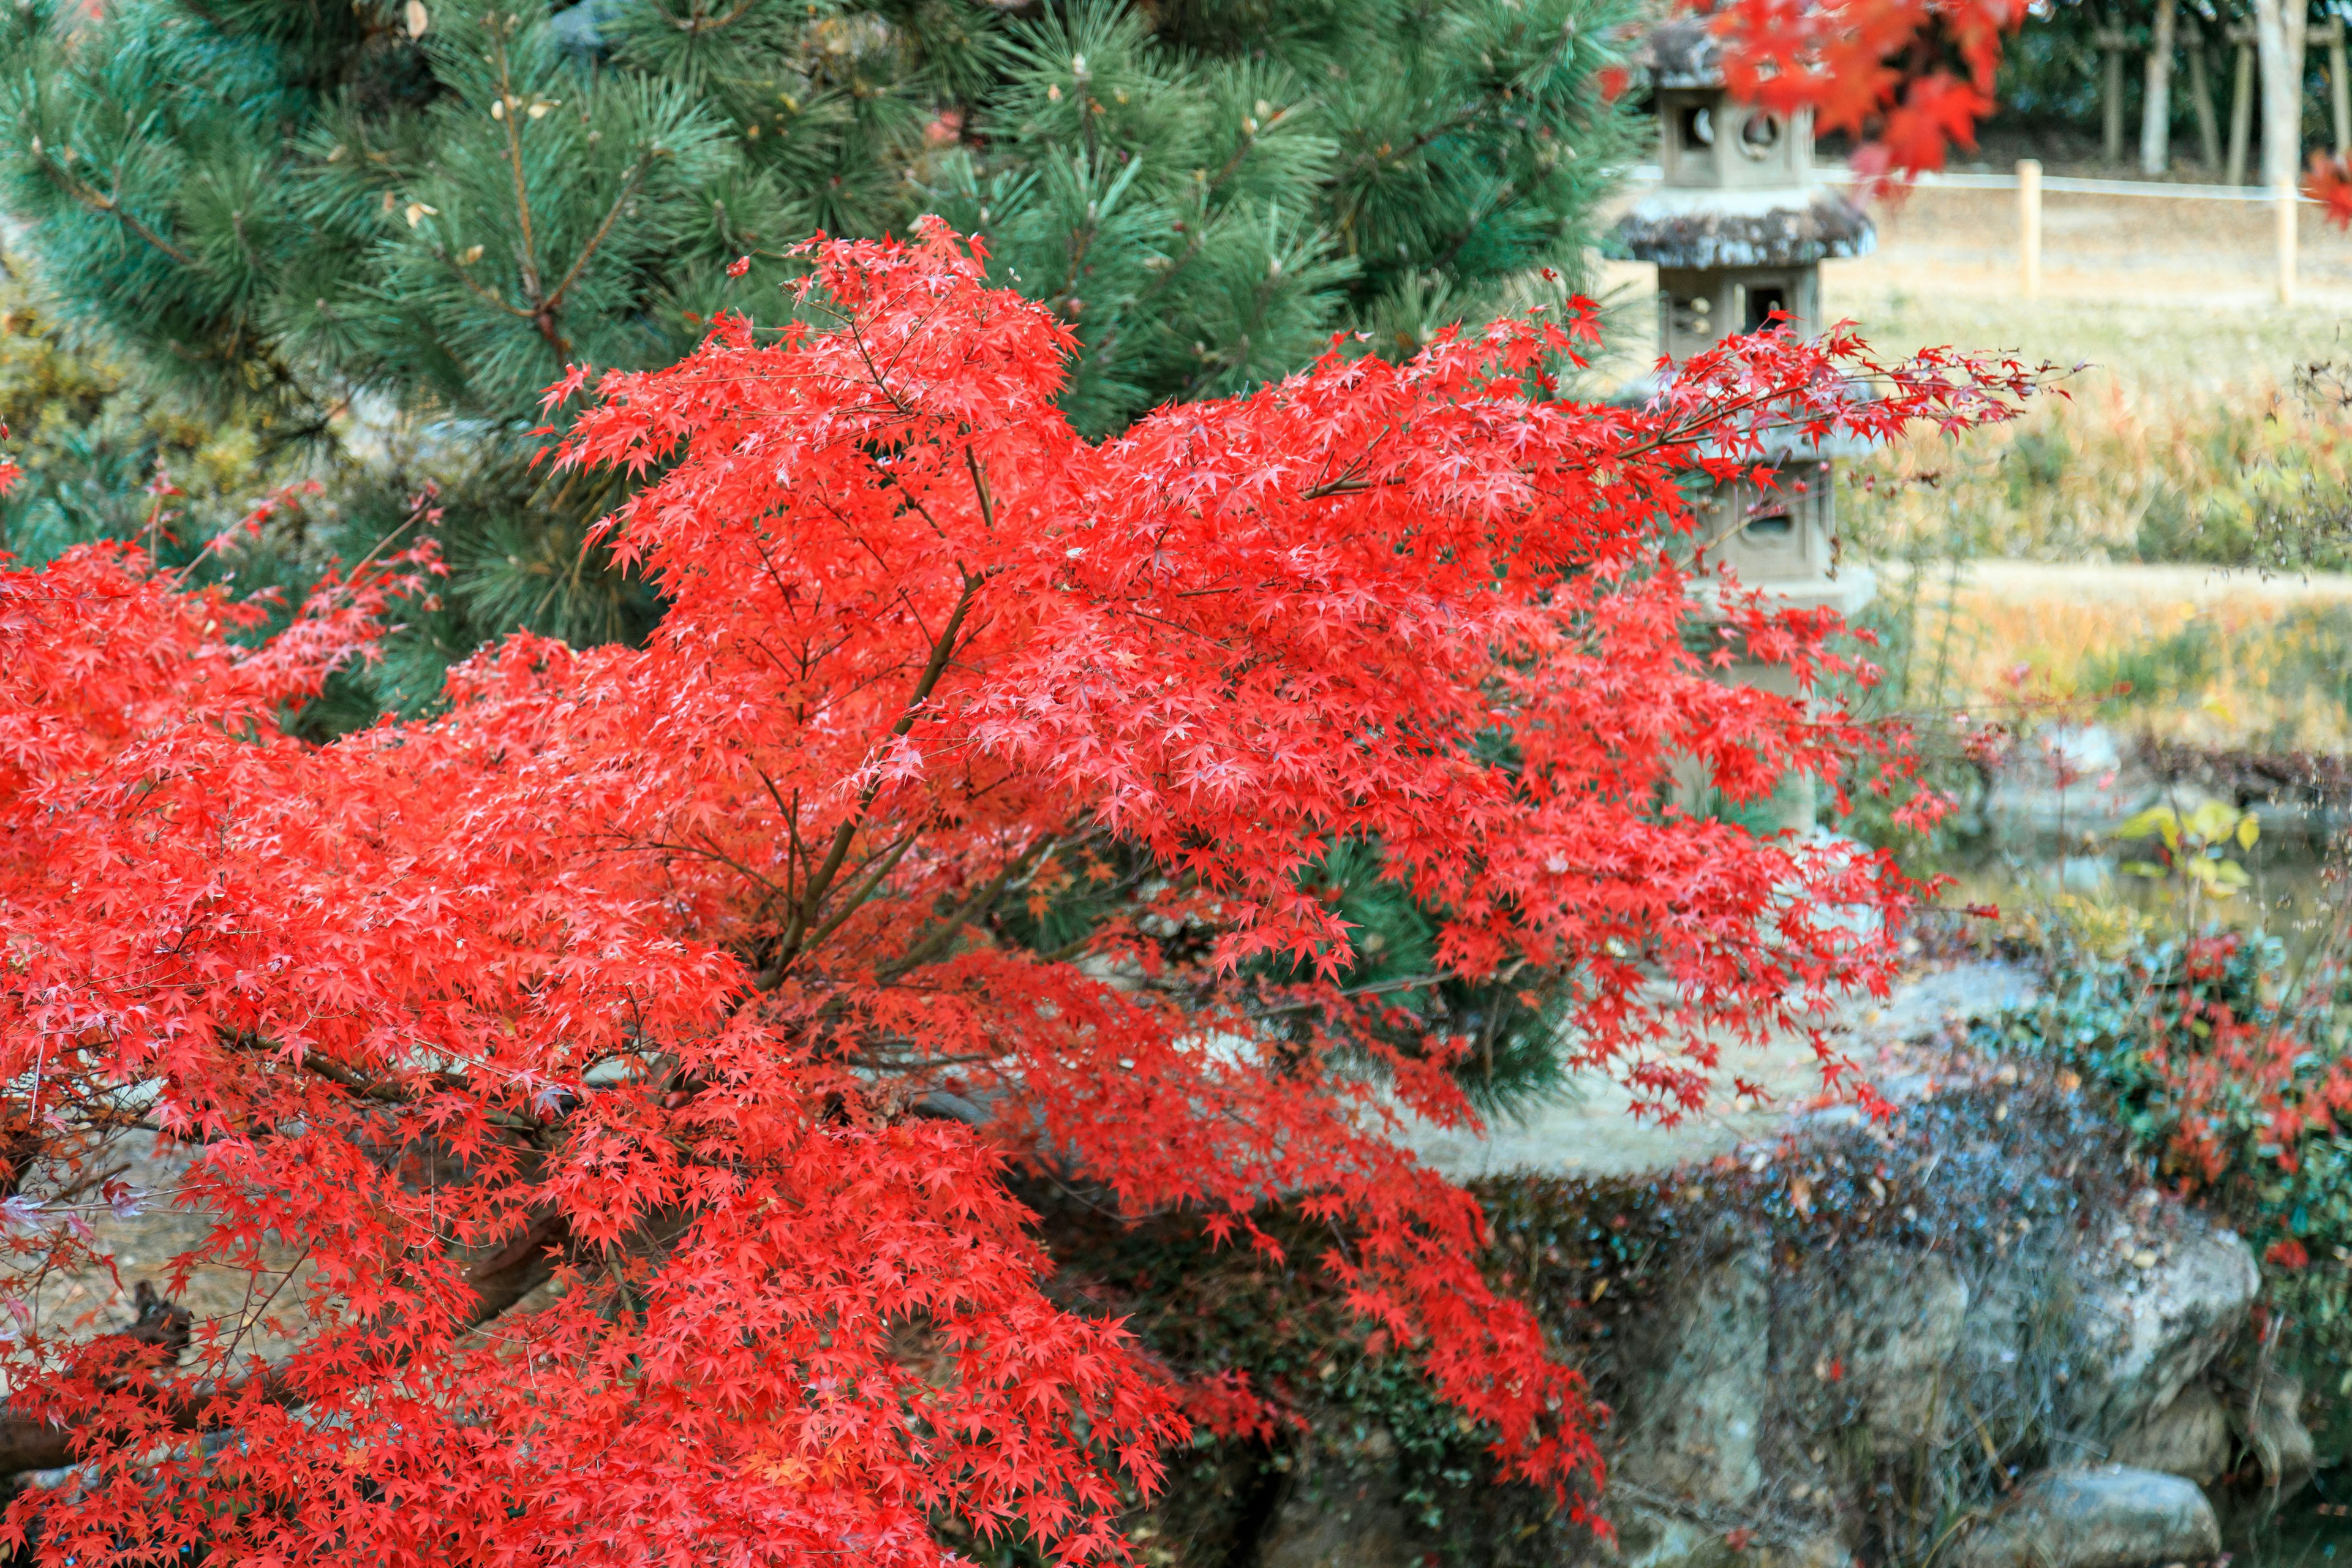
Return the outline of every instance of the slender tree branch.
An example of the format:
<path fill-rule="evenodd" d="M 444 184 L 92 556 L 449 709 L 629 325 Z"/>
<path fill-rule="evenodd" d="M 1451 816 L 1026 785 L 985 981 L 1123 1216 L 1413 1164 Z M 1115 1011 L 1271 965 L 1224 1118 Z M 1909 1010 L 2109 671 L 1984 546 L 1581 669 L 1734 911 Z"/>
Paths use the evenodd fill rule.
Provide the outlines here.
<path fill-rule="evenodd" d="M 464 1277 L 474 1295 L 459 1315 L 464 1329 L 477 1329 L 508 1311 L 552 1275 L 550 1252 L 569 1240 L 568 1220 L 551 1213 L 530 1223 L 493 1255 L 468 1268 Z M 175 1432 L 193 1434 L 215 1425 L 224 1412 L 252 1397 L 293 1409 L 307 1402 L 283 1369 L 272 1367 L 249 1376 L 186 1393 L 159 1391 L 152 1406 Z M 0 1475 L 60 1468 L 78 1462 L 77 1440 L 87 1436 L 103 1440 L 104 1433 L 16 1416 L 0 1407 Z M 171 1315 L 184 1326 L 186 1311 L 167 1302 L 152 1310 L 142 1297 L 141 1320 L 120 1336 L 128 1347 L 160 1344 L 172 1350 Z M 381 1361 L 382 1371 L 390 1371 L 405 1362 L 405 1352 L 394 1352 Z"/>

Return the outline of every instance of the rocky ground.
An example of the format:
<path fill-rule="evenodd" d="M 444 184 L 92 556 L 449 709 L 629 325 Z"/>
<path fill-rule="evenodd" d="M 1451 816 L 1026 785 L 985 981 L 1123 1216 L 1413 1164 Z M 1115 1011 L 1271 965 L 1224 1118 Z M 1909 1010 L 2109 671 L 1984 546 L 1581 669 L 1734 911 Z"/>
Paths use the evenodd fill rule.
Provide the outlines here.
<path fill-rule="evenodd" d="M 1615 1412 L 1607 1436 L 1615 1545 L 1569 1538 L 1528 1560 L 1645 1568 L 1814 1568 L 1930 1561 L 1944 1568 L 2129 1568 L 2212 1561 L 2223 1552 L 2222 1513 L 2252 1493 L 2276 1501 L 2306 1484 L 2314 1459 L 2298 1384 L 2277 1371 L 2249 1326 L 2261 1273 L 2240 1237 L 2151 1186 L 2067 1074 L 1969 1058 L 1956 1048 L 1966 1020 L 2030 1001 L 2031 979 L 2008 964 L 1967 963 L 1922 968 L 1885 1005 L 1853 1008 L 1841 1039 L 1900 1110 L 1885 1126 L 1816 1097 L 1816 1072 L 1803 1058 L 1737 1064 L 1773 1084 L 1776 1104 L 1739 1106 L 1669 1129 L 1622 1125 L 1622 1100 L 1601 1089 L 1478 1139 L 1423 1133 L 1418 1145 L 1436 1163 L 1479 1183 L 1507 1249 L 1528 1258 L 1535 1297 Z M 1429 1546 L 1365 1451 L 1318 1436 L 1271 1521 L 1260 1568 L 1405 1568 Z M 1640 1277 L 1610 1276 L 1574 1255 L 1584 1237 L 1640 1231 L 1664 1216 Z M 1474 1560 L 1517 1563 L 1507 1543 L 1481 1539 Z M 1622 1205 L 1605 1224 L 1574 1220 L 1595 1204 Z"/>

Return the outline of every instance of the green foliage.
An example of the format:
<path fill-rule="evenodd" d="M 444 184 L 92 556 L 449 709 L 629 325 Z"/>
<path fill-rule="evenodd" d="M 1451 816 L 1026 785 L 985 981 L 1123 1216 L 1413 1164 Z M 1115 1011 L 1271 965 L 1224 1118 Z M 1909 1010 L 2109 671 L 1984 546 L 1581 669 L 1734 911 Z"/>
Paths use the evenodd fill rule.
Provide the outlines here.
<path fill-rule="evenodd" d="M 0 550 L 36 564 L 88 538 L 150 536 L 164 558 L 184 563 L 198 546 L 292 471 L 272 460 L 251 427 L 207 425 L 142 389 L 106 353 L 70 340 L 44 295 L 6 261 L 7 276 L 0 283 L 0 422 L 8 431 L 8 452 L 25 471 L 17 486 L 0 503 Z M 159 474 L 177 495 L 160 494 Z"/>
<path fill-rule="evenodd" d="M 118 346 L 146 395 L 168 392 L 211 422 L 251 433 L 263 468 L 297 450 L 344 480 L 352 450 L 391 444 L 402 461 L 344 514 L 341 543 L 406 517 L 394 492 L 438 480 L 453 572 L 447 613 L 418 630 L 391 691 L 406 702 L 446 655 L 517 625 L 583 639 L 641 635 L 658 607 L 579 548 L 604 495 L 551 494 L 529 480 L 539 394 L 571 363 L 629 368 L 675 361 L 721 308 L 785 318 L 772 288 L 799 272 L 790 247 L 816 231 L 878 236 L 930 209 L 987 237 L 998 276 L 1053 306 L 1080 340 L 1064 405 L 1085 432 L 1105 435 L 1160 401 L 1237 392 L 1299 367 L 1347 332 L 1381 353 L 1410 353 L 1444 324 L 1559 291 L 1537 274 L 1578 275 L 1591 210 L 1633 150 L 1636 121 L 1598 89 L 1631 0 L 1330 0 L 1298 7 L 1217 0 L 1159 6 L 1086 0 L 1018 18 L 973 0 L 361 0 L 346 5 L 37 0 L 0 15 L 0 192 L 29 225 L 43 278 L 69 321 Z"/>
<path fill-rule="evenodd" d="M 1415 1357 L 1353 1314 L 1320 1264 L 1326 1252 L 1347 1244 L 1345 1236 L 1290 1210 L 1266 1210 L 1255 1219 L 1281 1249 L 1279 1258 L 1238 1243 L 1220 1245 L 1203 1236 L 1196 1216 L 1175 1215 L 1126 1226 L 1066 1191 L 1032 1194 L 1030 1200 L 1048 1215 L 1048 1232 L 1070 1287 L 1128 1315 L 1129 1326 L 1166 1363 L 1192 1378 L 1241 1372 L 1254 1391 L 1318 1426 L 1378 1427 L 1390 1436 L 1407 1505 L 1426 1527 L 1443 1524 L 1444 1497 L 1482 1471 L 1483 1438 L 1439 1398 Z M 1286 1469 L 1296 1428 L 1277 1434 L 1272 1447 L 1252 1447 L 1264 1465 Z"/>
<path fill-rule="evenodd" d="M 1335 845 L 1301 879 L 1350 923 L 1354 951 L 1341 978 L 1351 994 L 1381 998 L 1388 1016 L 1349 1058 L 1358 1068 L 1377 1071 L 1380 1060 L 1371 1045 L 1414 1058 L 1429 1035 L 1466 1037 L 1472 1048 L 1453 1066 L 1457 1081 L 1483 1115 L 1508 1117 L 1574 1092 L 1569 1073 L 1568 981 L 1565 976 L 1517 972 L 1471 984 L 1436 962 L 1439 917 L 1401 881 L 1382 875 L 1385 863 L 1375 844 L 1353 840 Z M 1037 952 L 1053 952 L 1082 941 L 1103 921 L 1127 912 L 1139 881 L 1158 875 L 1157 868 L 1128 846 L 1115 841 L 1060 856 L 1034 874 L 1027 903 L 1005 902 L 994 921 L 1003 939 Z M 1171 923 L 1146 927 L 1169 962 L 1197 961 L 1215 937 L 1214 931 Z M 1274 987 L 1301 978 L 1299 968 L 1284 960 L 1255 959 L 1249 972 Z M 1270 1031 L 1306 1025 L 1307 1018 L 1278 1000 L 1264 1020 Z"/>
<path fill-rule="evenodd" d="M 2121 868 L 2128 874 L 2158 879 L 2177 877 L 2203 897 L 2226 898 L 2249 886 L 2252 879 L 2233 851 L 2252 850 L 2259 836 L 2259 817 L 2253 811 L 2241 811 L 2218 801 L 2205 801 L 2184 813 L 2169 804 L 2152 806 L 2136 814 L 2115 828 L 2115 837 L 2127 842 L 2147 841 L 2152 858 L 2126 859 Z"/>
<path fill-rule="evenodd" d="M 1344 977 L 1349 991 L 1387 997 L 1393 1016 L 1383 1032 L 1387 1045 L 1407 1055 L 1416 1054 L 1424 1035 L 1445 1034 L 1467 1038 L 1471 1051 L 1454 1066 L 1456 1078 L 1483 1115 L 1510 1117 L 1571 1092 L 1567 1058 L 1568 977 L 1516 973 L 1473 984 L 1451 975 L 1434 984 L 1430 978 L 1448 969 L 1436 961 L 1437 921 L 1402 882 L 1383 876 L 1383 861 L 1375 846 L 1353 841 L 1333 847 L 1310 879 L 1354 930 L 1355 956 Z"/>

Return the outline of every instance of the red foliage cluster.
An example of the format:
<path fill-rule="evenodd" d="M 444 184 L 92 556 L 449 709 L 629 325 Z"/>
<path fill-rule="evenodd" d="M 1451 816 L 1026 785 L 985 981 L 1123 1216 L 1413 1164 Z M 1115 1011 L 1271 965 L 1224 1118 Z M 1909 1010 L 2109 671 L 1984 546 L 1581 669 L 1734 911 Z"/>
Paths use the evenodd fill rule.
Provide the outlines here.
<path fill-rule="evenodd" d="M 2266 1019 L 2256 1006 L 2232 1004 L 2221 988 L 2245 955 L 2246 937 L 2233 932 L 2197 937 L 2187 942 L 2179 982 L 2151 994 L 2149 1063 L 2175 1120 L 2171 1154 L 2189 1184 L 2210 1186 L 2221 1181 L 2239 1153 L 2232 1142 L 2248 1127 L 2262 1128 L 2269 1158 L 2291 1175 L 2299 1164 L 2298 1148 L 2311 1136 L 2334 1134 L 2352 1108 L 2352 1062 L 2327 1060 L 2315 1051 L 2294 1009 Z"/>
<path fill-rule="evenodd" d="M 1486 1434 L 1507 1473 L 1569 1489 L 1596 1464 L 1580 1383 L 1478 1273 L 1479 1210 L 1392 1141 L 1398 1112 L 1467 1121 L 1444 1017 L 1349 988 L 1351 931 L 1315 887 L 1332 846 L 1363 841 L 1442 922 L 1437 969 L 1407 989 L 1499 975 L 1567 998 L 1565 1047 L 1668 1110 L 1696 1104 L 1720 1043 L 1821 1036 L 1824 997 L 1886 986 L 1911 887 L 1884 858 L 1685 816 L 1669 804 L 1678 767 L 1753 799 L 1794 772 L 1930 796 L 1841 708 L 1722 681 L 1688 650 L 1679 475 L 1748 467 L 1772 429 L 1864 433 L 2002 417 L 2031 380 L 2018 366 L 1943 356 L 1883 365 L 1850 336 L 1730 342 L 1639 412 L 1555 401 L 1545 372 L 1591 334 L 1589 313 L 1446 337 L 1407 365 L 1340 356 L 1244 399 L 1168 409 L 1103 446 L 1078 440 L 1054 407 L 1070 337 L 935 227 L 914 245 L 823 244 L 795 326 L 730 319 L 676 368 L 603 378 L 556 458 L 641 478 L 609 535 L 670 606 L 650 647 L 583 649 L 518 636 L 457 672 L 445 715 L 306 747 L 278 726 L 430 564 L 411 559 L 330 584 L 282 635 L 233 647 L 240 608 L 109 547 L 0 574 L 0 1037 L 17 1334 L 5 1342 L 0 1467 L 81 1466 L 13 1508 L 54 1561 L 110 1562 L 202 1540 L 257 1562 L 938 1563 L 930 1519 L 1022 1531 L 1068 1562 L 1116 1557 L 1118 1478 L 1150 1486 L 1191 1412 L 1263 1434 L 1271 1416 L 1231 1382 L 1181 1391 L 1120 1328 L 1060 1304 L 1003 1173 L 1013 1162 L 1098 1184 L 1131 1213 L 1182 1208 L 1253 1246 L 1261 1205 L 1287 1200 L 1334 1223 L 1328 1268 L 1358 1311 Z M 208 1237 L 169 1268 L 247 1280 L 247 1309 L 131 1341 L 79 1339 L 44 1282 L 89 1258 L 81 1208 L 127 1198 L 104 1160 L 124 1139 L 160 1140 Z M 1732 597 L 1725 642 L 1814 681 L 1845 670 L 1836 618 Z"/>
<path fill-rule="evenodd" d="M 1709 16 L 1723 44 L 1726 83 L 1740 97 L 1782 113 L 1810 108 L 1822 130 L 1851 132 L 1860 144 L 1853 161 L 1858 172 L 1876 178 L 1939 169 L 1951 147 L 1974 148 L 1976 125 L 1995 108 L 1993 93 L 2002 39 L 2023 24 L 2027 0 L 1702 0 L 1692 8 Z"/>
<path fill-rule="evenodd" d="M 2307 177 L 2302 193 L 2325 205 L 2327 219 L 2340 228 L 2352 224 L 2352 157 L 2336 156 L 2316 150 L 2310 156 Z"/>

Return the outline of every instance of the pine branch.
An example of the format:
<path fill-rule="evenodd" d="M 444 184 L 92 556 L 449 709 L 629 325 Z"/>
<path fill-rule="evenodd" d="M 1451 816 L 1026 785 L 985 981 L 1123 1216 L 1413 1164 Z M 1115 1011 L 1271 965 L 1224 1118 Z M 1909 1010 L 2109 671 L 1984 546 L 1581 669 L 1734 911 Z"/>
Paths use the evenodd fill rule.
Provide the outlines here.
<path fill-rule="evenodd" d="M 76 201 L 93 211 L 111 216 L 142 240 L 183 266 L 193 268 L 197 265 L 193 258 L 166 240 L 122 207 L 115 196 L 100 191 L 71 174 L 62 163 L 48 154 L 38 137 L 34 138 L 29 150 L 36 160 Z"/>

